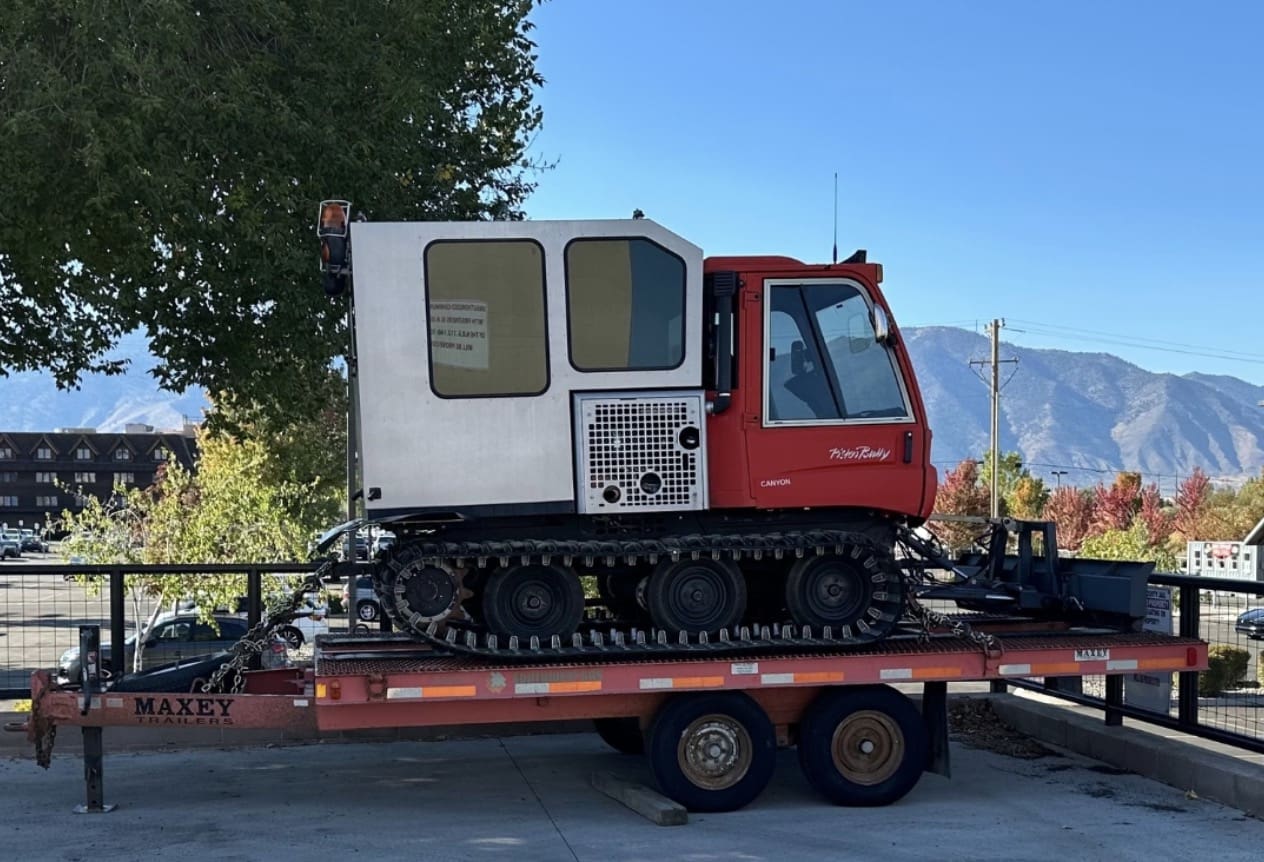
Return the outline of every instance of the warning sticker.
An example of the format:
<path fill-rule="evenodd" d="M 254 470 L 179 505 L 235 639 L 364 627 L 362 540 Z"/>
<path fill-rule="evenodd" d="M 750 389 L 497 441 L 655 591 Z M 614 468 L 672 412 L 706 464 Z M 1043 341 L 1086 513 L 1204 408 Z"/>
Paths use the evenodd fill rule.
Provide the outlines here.
<path fill-rule="evenodd" d="M 759 673 L 759 667 L 758 662 L 736 662 L 731 664 L 731 675 L 751 675 Z"/>
<path fill-rule="evenodd" d="M 488 326 L 488 310 L 485 302 L 471 300 L 430 301 L 430 333 L 432 358 L 435 363 L 448 366 L 484 370 L 489 367 Z"/>

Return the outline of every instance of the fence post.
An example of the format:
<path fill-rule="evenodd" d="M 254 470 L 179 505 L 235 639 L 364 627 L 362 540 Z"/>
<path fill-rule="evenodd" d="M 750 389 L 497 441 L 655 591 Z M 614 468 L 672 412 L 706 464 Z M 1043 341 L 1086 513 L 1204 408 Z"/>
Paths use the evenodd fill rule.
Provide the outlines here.
<path fill-rule="evenodd" d="M 1195 727 L 1199 724 L 1198 711 L 1198 681 L 1199 673 L 1195 671 L 1184 671 L 1179 674 L 1178 705 L 1178 724 L 1183 727 Z M 1200 592 L 1196 585 L 1183 582 L 1180 587 L 1179 634 L 1183 637 L 1200 638 Z"/>
<path fill-rule="evenodd" d="M 1105 704 L 1104 717 L 1106 726 L 1122 726 L 1123 715 L 1119 708 L 1123 705 L 1124 695 L 1124 676 L 1116 674 L 1105 676 Z"/>
<path fill-rule="evenodd" d="M 259 623 L 262 615 L 261 576 L 259 569 L 252 567 L 247 570 L 248 582 L 248 626 L 252 628 Z"/>
<path fill-rule="evenodd" d="M 109 593 L 111 650 L 110 669 L 113 679 L 118 680 L 126 674 L 125 623 L 125 574 L 121 568 L 115 567 L 110 572 Z"/>

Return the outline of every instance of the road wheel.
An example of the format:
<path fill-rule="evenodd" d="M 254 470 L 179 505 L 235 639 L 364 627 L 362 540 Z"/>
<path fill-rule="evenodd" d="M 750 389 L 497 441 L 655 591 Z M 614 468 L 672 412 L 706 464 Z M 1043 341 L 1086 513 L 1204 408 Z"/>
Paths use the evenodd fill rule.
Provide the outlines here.
<path fill-rule="evenodd" d="M 601 739 L 616 751 L 622 754 L 636 755 L 643 754 L 645 750 L 644 736 L 637 718 L 631 717 L 594 719 L 594 727 Z"/>
<path fill-rule="evenodd" d="M 584 608 L 584 594 L 579 579 L 570 570 L 554 565 L 530 564 L 513 566 L 491 575 L 486 584 L 482 604 L 487 626 L 492 633 L 505 637 L 517 635 L 522 640 L 536 635 L 546 642 L 555 634 L 568 640 L 582 621 Z"/>
<path fill-rule="evenodd" d="M 661 791 L 691 811 L 730 811 L 742 808 L 757 797 L 770 781 L 775 766 L 776 740 L 774 728 L 766 713 L 748 696 L 738 691 L 716 694 L 681 695 L 667 701 L 657 715 L 648 737 L 647 746 L 651 767 Z"/>
<path fill-rule="evenodd" d="M 707 632 L 713 634 L 724 628 L 733 631 L 740 622 L 745 611 L 747 594 L 745 581 L 739 569 L 732 562 L 700 559 L 696 560 L 665 561 L 658 566 L 648 582 L 646 600 L 654 625 L 672 632 Z"/>
<path fill-rule="evenodd" d="M 291 626 L 286 626 L 279 630 L 277 633 L 285 642 L 289 648 L 296 649 L 302 646 L 304 642 L 304 636 L 300 630 Z"/>
<path fill-rule="evenodd" d="M 379 615 L 379 609 L 376 602 L 366 600 L 360 602 L 357 606 L 357 616 L 361 621 L 369 622 L 377 620 Z"/>
<path fill-rule="evenodd" d="M 890 634 L 898 624 L 904 609 L 903 586 L 899 574 L 882 568 L 879 558 L 859 547 L 855 547 L 839 555 L 831 554 L 800 559 L 792 565 L 786 580 L 786 604 L 795 623 L 815 627 L 830 626 L 845 639 L 878 640 Z"/>
<path fill-rule="evenodd" d="M 929 745 L 927 732 L 919 711 L 907 697 L 885 685 L 830 689 L 824 692 L 809 706 L 800 723 L 798 749 L 801 768 L 811 785 L 835 805 L 878 806 L 891 804 L 906 795 L 918 782 L 926 766 Z"/>

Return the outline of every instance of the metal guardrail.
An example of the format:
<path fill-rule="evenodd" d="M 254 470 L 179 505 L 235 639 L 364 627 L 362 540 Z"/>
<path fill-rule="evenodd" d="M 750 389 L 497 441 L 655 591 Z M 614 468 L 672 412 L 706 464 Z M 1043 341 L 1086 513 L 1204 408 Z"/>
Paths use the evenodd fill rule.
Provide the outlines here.
<path fill-rule="evenodd" d="M 1264 659 L 1264 640 L 1254 640 L 1234 629 L 1238 615 L 1251 608 L 1264 607 L 1264 582 L 1170 574 L 1153 574 L 1148 584 L 1174 588 L 1176 635 L 1204 639 L 1212 649 L 1224 647 L 1247 652 L 1245 674 L 1221 691 L 1209 691 L 1205 675 L 1196 671 L 1176 673 L 1175 694 L 1166 711 L 1129 704 L 1125 697 L 1125 676 L 1012 680 L 993 686 L 1002 690 L 1006 684 L 1051 695 L 1077 704 L 1102 709 L 1107 725 L 1119 725 L 1125 717 L 1180 731 L 1247 750 L 1264 753 L 1264 675 L 1260 669 Z"/>
<path fill-rule="evenodd" d="M 1103 710 L 1107 724 L 1118 724 L 1126 717 L 1190 733 L 1253 751 L 1264 752 L 1264 676 L 1260 672 L 1264 640 L 1252 642 L 1233 628 L 1238 614 L 1250 607 L 1264 607 L 1264 583 L 1156 573 L 1149 584 L 1173 588 L 1177 634 L 1206 640 L 1210 645 L 1247 650 L 1245 678 L 1222 693 L 1199 692 L 1200 672 L 1179 672 L 1166 710 L 1141 707 L 1127 700 L 1124 676 L 1014 680 L 993 685 L 1000 690 L 1009 684 L 1039 691 Z M 111 643 L 124 642 L 129 607 L 126 579 L 129 574 L 187 574 L 213 576 L 244 573 L 247 577 L 247 620 L 252 625 L 263 613 L 263 575 L 308 573 L 318 567 L 316 563 L 161 565 L 44 565 L 5 561 L 0 564 L 0 700 L 28 697 L 30 674 L 34 669 L 55 667 L 63 650 L 78 644 L 78 626 L 96 624 L 109 633 Z M 94 596 L 66 575 L 96 575 L 107 579 L 103 589 Z M 123 650 L 110 651 L 113 673 L 125 673 Z M 354 620 L 340 616 L 331 618 L 331 630 L 339 630 L 342 619 L 349 630 Z M 153 606 L 130 607 L 132 613 L 147 614 Z"/>
<path fill-rule="evenodd" d="M 37 564 L 6 560 L 0 563 L 0 700 L 29 698 L 31 672 L 37 669 L 54 669 L 64 649 L 78 646 L 78 626 L 98 624 L 114 644 L 123 644 L 127 632 L 126 619 L 136 613 L 147 614 L 153 609 L 153 601 L 140 601 L 138 608 L 127 592 L 126 577 L 133 574 L 246 575 L 246 616 L 250 626 L 259 620 L 263 611 L 263 576 L 270 574 L 303 574 L 316 570 L 317 563 L 157 565 L 119 565 Z M 91 575 L 105 579 L 101 590 L 94 594 L 69 576 Z M 111 672 L 124 674 L 125 651 L 111 650 Z"/>

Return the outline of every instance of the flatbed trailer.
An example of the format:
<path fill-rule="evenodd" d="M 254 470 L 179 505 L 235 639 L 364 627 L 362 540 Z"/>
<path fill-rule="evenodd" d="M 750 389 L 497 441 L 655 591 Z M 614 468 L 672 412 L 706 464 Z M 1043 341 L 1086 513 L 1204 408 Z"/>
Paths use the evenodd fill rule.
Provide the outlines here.
<path fill-rule="evenodd" d="M 927 770 L 949 776 L 947 683 L 996 682 L 1019 678 L 1106 675 L 1110 687 L 1121 687 L 1125 674 L 1205 671 L 1209 652 L 1205 641 L 1154 633 L 1052 631 L 997 634 L 991 649 L 952 635 L 897 638 L 864 648 L 783 654 L 620 660 L 618 656 L 567 663 L 507 662 L 439 654 L 402 635 L 324 635 L 317 639 L 311 665 L 247 672 L 242 693 L 81 692 L 58 687 L 44 670 L 32 676 L 33 713 L 25 728 L 45 766 L 57 725 L 83 727 L 88 811 L 109 810 L 102 800 L 103 727 L 273 728 L 308 735 L 363 729 L 593 720 L 601 737 L 621 752 L 647 754 L 660 791 L 691 810 L 715 811 L 739 809 L 757 797 L 770 780 L 778 746 L 797 745 L 801 767 L 812 786 L 831 803 L 850 805 L 885 805 L 904 797 Z M 921 708 L 895 685 L 921 684 Z"/>

